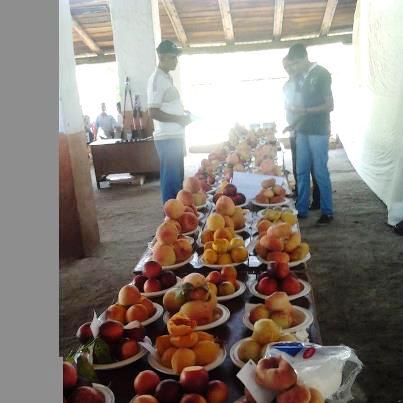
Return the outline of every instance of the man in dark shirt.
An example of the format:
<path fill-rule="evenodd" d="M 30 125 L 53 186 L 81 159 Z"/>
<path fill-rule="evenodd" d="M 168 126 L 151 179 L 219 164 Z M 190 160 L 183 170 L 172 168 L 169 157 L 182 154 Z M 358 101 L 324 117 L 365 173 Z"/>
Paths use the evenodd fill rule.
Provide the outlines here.
<path fill-rule="evenodd" d="M 331 89 L 331 77 L 329 72 L 323 67 L 309 61 L 306 49 L 303 44 L 296 44 L 290 48 L 287 57 L 289 61 L 288 67 L 298 78 L 296 82 L 297 90 L 301 92 L 302 106 L 298 107 L 291 107 L 291 111 L 301 115 L 296 131 L 297 168 L 298 199 L 296 204 L 299 218 L 307 217 L 309 209 L 310 183 L 310 171 L 312 166 L 320 192 L 320 206 L 322 214 L 317 224 L 329 224 L 333 218 L 332 191 L 329 173 L 327 165 L 328 159 L 328 140 L 330 132 L 330 113 L 333 109 L 333 99 Z"/>

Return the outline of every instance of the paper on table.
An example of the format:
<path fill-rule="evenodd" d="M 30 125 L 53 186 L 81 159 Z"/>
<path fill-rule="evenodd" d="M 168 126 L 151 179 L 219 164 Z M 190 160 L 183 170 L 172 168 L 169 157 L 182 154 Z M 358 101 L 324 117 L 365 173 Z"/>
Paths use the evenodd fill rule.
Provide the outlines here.
<path fill-rule="evenodd" d="M 276 394 L 269 390 L 263 388 L 256 384 L 255 378 L 256 370 L 256 364 L 250 359 L 242 368 L 238 373 L 237 376 L 248 390 L 256 402 L 257 403 L 268 403 L 272 402 L 275 398 Z"/>
<path fill-rule="evenodd" d="M 263 180 L 274 178 L 276 182 L 276 184 L 282 186 L 284 183 L 284 177 L 256 174 L 244 172 L 234 172 L 232 182 L 237 188 L 238 192 L 244 194 L 247 200 L 254 199 L 261 189 L 261 184 Z"/>

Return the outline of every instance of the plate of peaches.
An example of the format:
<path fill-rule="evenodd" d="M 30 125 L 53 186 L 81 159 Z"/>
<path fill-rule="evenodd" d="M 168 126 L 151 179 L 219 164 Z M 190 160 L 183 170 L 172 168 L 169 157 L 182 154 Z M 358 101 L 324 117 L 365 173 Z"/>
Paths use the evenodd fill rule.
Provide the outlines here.
<path fill-rule="evenodd" d="M 262 299 L 265 299 L 273 293 L 271 289 L 271 284 L 264 284 L 273 281 L 273 279 L 263 280 L 263 282 L 256 280 L 251 281 L 247 283 L 247 286 L 252 295 Z M 309 283 L 301 279 L 297 279 L 291 278 L 290 281 L 298 282 L 299 284 L 298 288 L 300 291 L 293 294 L 291 292 L 287 292 L 288 297 L 289 301 L 297 299 L 306 295 L 311 291 L 311 287 Z M 276 291 L 280 288 L 281 292 L 281 286 L 282 282 L 279 280 L 280 286 L 273 287 Z M 288 281 L 288 278 L 285 280 Z M 267 291 L 265 289 L 266 286 Z M 267 294 L 263 293 L 267 292 Z"/>
<path fill-rule="evenodd" d="M 210 288 L 214 288 L 215 293 L 217 297 L 217 301 L 224 301 L 233 299 L 243 294 L 246 289 L 246 285 L 242 282 L 237 279 L 237 272 L 235 267 L 226 267 L 222 268 L 221 272 L 217 271 L 211 271 L 206 277 Z"/>
<path fill-rule="evenodd" d="M 288 262 L 289 267 L 295 267 L 303 263 L 306 263 L 309 259 L 310 261 L 311 255 L 309 251 L 302 259 Z M 269 265 L 271 263 L 276 262 L 276 260 L 268 260 L 264 259 L 258 255 L 256 254 L 257 259 L 262 263 Z"/>
<path fill-rule="evenodd" d="M 282 198 L 284 199 L 280 202 L 274 203 L 264 203 L 256 201 L 256 199 L 252 199 L 251 201 L 252 203 L 253 204 L 259 207 L 266 207 L 264 208 L 273 207 L 277 207 L 287 205 L 291 203 L 292 201 L 292 199 L 286 198 Z"/>

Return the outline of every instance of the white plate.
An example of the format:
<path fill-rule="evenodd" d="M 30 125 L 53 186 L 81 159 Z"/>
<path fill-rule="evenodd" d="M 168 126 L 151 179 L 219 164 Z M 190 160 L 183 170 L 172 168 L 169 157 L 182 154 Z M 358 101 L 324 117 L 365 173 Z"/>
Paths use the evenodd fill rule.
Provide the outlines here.
<path fill-rule="evenodd" d="M 202 204 L 204 205 L 196 206 L 197 211 L 198 210 L 201 210 L 205 208 L 205 206 L 206 208 L 208 204 L 207 200 L 206 203 Z"/>
<path fill-rule="evenodd" d="M 164 310 L 162 306 L 156 303 L 153 303 L 153 304 L 156 309 L 156 310 L 153 316 L 142 322 L 140 323 L 144 326 L 146 326 L 154 322 L 159 319 L 162 315 Z"/>
<path fill-rule="evenodd" d="M 199 212 L 198 213 L 198 217 L 199 221 L 203 219 L 205 216 L 203 213 Z"/>
<path fill-rule="evenodd" d="M 289 264 L 289 267 L 294 267 L 299 265 L 299 264 L 307 262 L 311 257 L 311 255 L 309 251 L 308 253 L 304 258 L 304 259 L 297 261 L 291 261 L 287 264 Z M 275 261 L 268 261 L 264 259 L 257 255 L 256 254 L 257 259 L 261 262 L 267 264 L 274 262 Z"/>
<path fill-rule="evenodd" d="M 311 291 L 311 287 L 309 283 L 303 280 L 299 279 L 297 280 L 302 284 L 303 288 L 302 289 L 299 293 L 292 295 L 288 295 L 288 300 L 293 300 L 301 297 L 306 295 Z M 269 296 L 260 293 L 256 290 L 257 280 L 252 281 L 247 283 L 247 285 L 250 292 L 255 296 L 262 299 L 267 299 L 265 298 Z"/>
<path fill-rule="evenodd" d="M 313 322 L 313 317 L 310 311 L 304 308 L 297 306 L 293 305 L 293 309 L 299 311 L 304 314 L 305 318 L 301 324 L 288 328 L 282 329 L 281 334 L 295 333 L 307 329 Z M 249 319 L 250 310 L 258 304 L 248 304 L 250 308 L 249 310 L 245 310 L 245 312 L 242 320 L 244 325 L 249 329 L 253 331 L 253 325 Z"/>
<path fill-rule="evenodd" d="M 197 233 L 200 229 L 200 227 L 198 226 L 193 230 L 188 232 L 182 233 L 180 234 L 186 236 L 191 235 Z"/>
<path fill-rule="evenodd" d="M 162 270 L 173 270 L 181 267 L 185 265 L 190 262 L 193 258 L 193 252 L 192 254 L 189 258 L 182 262 L 174 264 L 175 265 L 166 266 L 162 266 Z"/>
<path fill-rule="evenodd" d="M 162 366 L 162 365 L 158 360 L 158 356 L 155 354 L 149 354 L 148 357 L 148 362 L 152 368 L 153 367 L 156 370 L 160 372 L 169 375 L 178 376 L 181 374 L 177 374 L 173 369 L 166 367 Z M 206 371 L 210 371 L 216 368 L 221 365 L 224 361 L 226 357 L 226 351 L 224 348 L 220 348 L 220 353 L 216 360 L 209 364 L 203 367 Z"/>
<path fill-rule="evenodd" d="M 199 236 L 196 242 L 196 244 L 200 247 L 204 247 L 204 243 L 201 242 L 201 238 Z M 237 235 L 233 238 L 242 239 L 243 241 L 243 238 L 239 235 Z"/>
<path fill-rule="evenodd" d="M 241 282 L 242 281 L 237 280 L 238 288 L 233 294 L 222 296 L 217 296 L 217 300 L 220 301 L 224 301 L 233 299 L 241 295 L 245 292 L 246 288 L 245 283 Z"/>
<path fill-rule="evenodd" d="M 257 212 L 257 216 L 260 218 L 263 218 L 265 214 L 264 214 L 266 210 L 266 209 L 262 210 L 261 210 Z M 294 215 L 297 215 L 297 210 L 293 209 L 291 209 Z"/>
<path fill-rule="evenodd" d="M 230 317 L 230 313 L 229 309 L 225 306 L 220 304 L 217 304 L 217 308 L 221 310 L 222 314 L 220 318 L 215 321 L 212 322 L 204 325 L 196 326 L 193 331 L 202 331 L 214 328 L 219 326 L 223 324 L 228 321 Z M 165 312 L 163 316 L 163 319 L 166 324 L 169 319 L 170 315 L 169 316 L 169 312 Z"/>
<path fill-rule="evenodd" d="M 176 277 L 177 281 L 177 283 L 171 287 L 161 290 L 161 291 L 145 293 L 147 292 L 140 293 L 145 297 L 149 298 L 158 297 L 164 295 L 166 292 L 179 286 L 181 279 L 180 277 Z"/>
<path fill-rule="evenodd" d="M 230 350 L 230 356 L 231 360 L 237 367 L 242 368 L 245 364 L 246 363 L 239 359 L 238 354 L 238 349 L 241 343 L 245 341 L 252 340 L 254 340 L 250 337 L 246 338 L 244 338 L 238 341 L 234 344 L 232 346 Z"/>
<path fill-rule="evenodd" d="M 243 203 L 238 205 L 235 204 L 235 207 L 240 207 L 242 208 L 248 205 L 249 204 L 249 200 L 247 200 Z"/>
<path fill-rule="evenodd" d="M 105 403 L 113 403 L 115 402 L 115 398 L 113 393 L 112 390 L 102 384 L 94 383 L 92 385 L 94 389 L 95 389 L 101 392 L 104 397 L 105 401 Z"/>
<path fill-rule="evenodd" d="M 286 198 L 285 199 L 283 202 L 277 203 L 260 203 L 253 199 L 250 201 L 255 205 L 259 207 L 274 207 L 286 205 L 293 201 L 291 200 L 293 199 Z"/>
<path fill-rule="evenodd" d="M 206 264 L 204 261 L 202 255 L 200 258 L 200 263 L 204 266 L 210 268 L 216 268 L 231 267 L 238 266 L 242 264 L 246 264 L 248 261 L 248 259 L 245 260 L 245 261 L 237 263 L 223 264 Z"/>
<path fill-rule="evenodd" d="M 140 350 L 137 354 L 127 359 L 121 361 L 115 362 L 108 364 L 93 364 L 94 369 L 97 370 L 108 370 L 120 368 L 128 365 L 140 359 L 148 353 L 148 351 L 144 348 L 139 345 Z"/>

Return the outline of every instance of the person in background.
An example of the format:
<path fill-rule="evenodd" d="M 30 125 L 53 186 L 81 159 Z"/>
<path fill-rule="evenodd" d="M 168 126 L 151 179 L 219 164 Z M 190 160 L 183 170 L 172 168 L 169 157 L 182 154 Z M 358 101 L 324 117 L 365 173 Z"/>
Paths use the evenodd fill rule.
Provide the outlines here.
<path fill-rule="evenodd" d="M 116 129 L 118 125 L 116 121 L 113 116 L 107 114 L 106 111 L 106 107 L 105 103 L 102 103 L 101 106 L 102 113 L 96 118 L 96 123 L 95 121 L 97 132 L 100 127 L 102 129 L 107 139 L 108 138 L 114 138 L 115 136 L 115 129 Z"/>
<path fill-rule="evenodd" d="M 119 102 L 118 101 L 116 105 L 117 111 L 117 126 L 116 131 L 118 135 L 118 137 L 123 137 L 123 117 L 121 109 L 121 103 Z"/>
<path fill-rule="evenodd" d="M 155 142 L 155 146 L 160 159 L 160 176 L 162 199 L 163 203 L 172 198 L 176 198 L 177 193 L 181 190 L 184 178 L 184 145 L 185 127 L 191 122 L 191 118 L 185 111 L 181 101 L 179 92 L 175 87 L 169 72 L 175 70 L 181 50 L 172 41 L 164 40 L 159 45 L 156 50 L 158 55 L 159 63 L 157 68 L 149 78 L 147 92 L 149 113 L 154 122 L 154 131 L 153 135 Z"/>
<path fill-rule="evenodd" d="M 91 123 L 90 118 L 87 114 L 83 117 L 84 121 L 84 127 L 86 135 L 86 141 L 87 145 L 94 141 L 94 136 Z"/>
<path fill-rule="evenodd" d="M 297 174 L 296 165 L 297 152 L 296 147 L 296 139 L 295 135 L 298 124 L 304 115 L 302 115 L 292 111 L 293 107 L 302 107 L 302 95 L 300 91 L 297 91 L 297 82 L 296 77 L 293 73 L 292 69 L 289 68 L 290 63 L 287 57 L 283 57 L 283 66 L 289 77 L 288 81 L 284 84 L 283 89 L 284 98 L 285 102 L 286 118 L 288 125 L 283 131 L 283 133 L 290 132 L 289 136 L 292 159 L 292 166 L 295 183 L 295 195 L 298 196 Z M 312 195 L 313 201 L 308 210 L 318 210 L 320 207 L 320 192 L 315 177 L 312 165 L 311 169 L 312 183 L 313 183 L 312 190 Z"/>
<path fill-rule="evenodd" d="M 310 183 L 310 174 L 312 165 L 320 192 L 320 202 L 321 216 L 316 224 L 321 225 L 329 224 L 333 219 L 332 189 L 328 167 L 328 145 L 330 130 L 330 113 L 333 109 L 333 98 L 331 88 L 331 75 L 325 68 L 309 61 L 306 48 L 303 44 L 297 43 L 290 48 L 287 57 L 289 62 L 288 68 L 295 77 L 297 91 L 301 92 L 302 105 L 289 107 L 290 111 L 301 115 L 296 131 L 296 143 L 297 157 L 296 161 L 298 192 L 298 196 L 296 205 L 299 218 L 307 217 L 309 209 Z"/>

